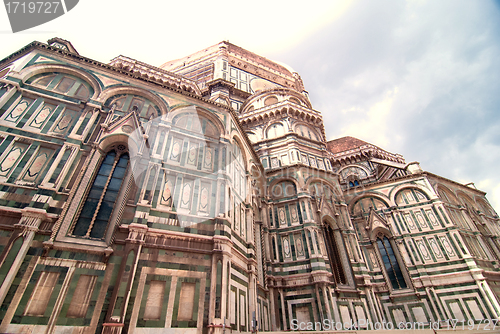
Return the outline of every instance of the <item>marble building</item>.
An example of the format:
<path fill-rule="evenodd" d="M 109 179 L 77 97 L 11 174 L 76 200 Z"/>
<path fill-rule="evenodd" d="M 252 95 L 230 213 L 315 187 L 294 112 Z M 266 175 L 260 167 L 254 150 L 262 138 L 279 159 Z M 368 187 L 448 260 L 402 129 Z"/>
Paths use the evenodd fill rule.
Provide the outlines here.
<path fill-rule="evenodd" d="M 500 219 L 482 192 L 470 184 L 464 185 L 423 170 L 416 162 L 407 163 L 403 157 L 353 137 L 326 139 L 321 112 L 314 109 L 299 75 L 287 67 L 225 41 L 157 67 L 121 55 L 106 64 L 82 56 L 69 41 L 54 37 L 46 43 L 34 42 L 0 61 L 0 333 L 209 333 L 294 330 L 293 323 L 351 323 L 352 329 L 371 330 L 369 322 L 443 324 L 449 319 L 478 321 L 500 318 Z"/>

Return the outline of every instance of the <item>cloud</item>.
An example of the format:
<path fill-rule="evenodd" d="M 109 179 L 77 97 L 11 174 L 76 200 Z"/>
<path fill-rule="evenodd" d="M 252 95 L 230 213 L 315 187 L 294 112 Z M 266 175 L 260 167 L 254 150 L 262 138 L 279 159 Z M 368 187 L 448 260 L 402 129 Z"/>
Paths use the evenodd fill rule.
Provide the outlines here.
<path fill-rule="evenodd" d="M 500 164 L 500 95 L 498 91 L 500 84 L 500 20 L 499 6 L 492 2 L 442 1 L 388 1 L 380 2 L 360 1 L 353 4 L 344 15 L 323 30 L 319 31 L 303 45 L 274 57 L 290 63 L 300 73 L 309 92 L 314 107 L 323 113 L 327 135 L 330 140 L 345 135 L 355 136 L 393 152 L 403 154 L 407 161 L 419 160 L 424 169 L 460 182 L 474 182 L 490 194 L 490 200 L 496 208 L 500 208 L 500 178 L 496 172 L 496 166 Z"/>

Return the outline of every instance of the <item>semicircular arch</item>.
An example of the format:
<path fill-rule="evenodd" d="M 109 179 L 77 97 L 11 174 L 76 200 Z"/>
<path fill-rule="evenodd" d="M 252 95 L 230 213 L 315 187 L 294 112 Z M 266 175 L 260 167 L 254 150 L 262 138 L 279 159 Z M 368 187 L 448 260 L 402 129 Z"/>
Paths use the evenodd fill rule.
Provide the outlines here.
<path fill-rule="evenodd" d="M 74 76 L 79 78 L 83 80 L 92 87 L 93 91 L 93 95 L 89 98 L 97 100 L 102 91 L 102 85 L 96 77 L 90 73 L 79 68 L 76 68 L 70 65 L 54 64 L 35 64 L 27 67 L 20 72 L 21 79 L 23 82 L 27 82 L 30 79 L 38 75 L 46 73 L 62 73 Z"/>
<path fill-rule="evenodd" d="M 478 196 L 476 196 L 475 199 L 475 201 L 480 208 L 486 213 L 489 215 L 494 215 L 494 211 L 490 204 L 484 199 L 482 197 Z"/>
<path fill-rule="evenodd" d="M 381 209 L 388 208 L 390 207 L 390 202 L 389 198 L 377 193 L 371 192 L 366 192 L 355 197 L 349 202 L 348 207 L 349 211 L 353 216 L 357 216 L 359 213 L 366 214 L 369 212 L 369 208 L 371 207 L 377 211 Z M 361 210 L 356 210 L 358 203 Z"/>
<path fill-rule="evenodd" d="M 155 94 L 154 94 L 147 90 L 138 87 L 124 86 L 115 86 L 104 90 L 97 100 L 103 104 L 103 105 L 111 98 L 117 95 L 134 95 L 145 98 L 149 100 L 154 103 L 160 110 L 162 116 L 168 114 L 169 110 L 168 104 L 165 101 Z"/>
<path fill-rule="evenodd" d="M 232 145 L 236 145 L 240 152 L 242 156 L 243 166 L 246 170 L 247 169 L 248 161 L 248 157 L 247 153 L 245 149 L 245 145 L 243 143 L 246 141 L 237 133 L 233 133 L 231 139 L 231 143 Z"/>
<path fill-rule="evenodd" d="M 343 181 L 347 180 L 351 175 L 356 175 L 354 176 L 358 178 L 361 179 L 368 177 L 369 174 L 370 176 L 370 172 L 366 167 L 355 164 L 349 164 L 349 165 L 342 167 L 338 172 L 339 175 Z M 356 169 L 360 169 L 361 172 L 356 172 Z"/>
<path fill-rule="evenodd" d="M 105 136 L 101 138 L 98 144 L 99 149 L 105 152 L 107 151 L 110 146 L 122 144 L 126 146 L 128 148 L 130 143 L 133 141 L 129 141 L 129 135 L 121 133 L 117 133 L 119 134 L 110 134 Z"/>
<path fill-rule="evenodd" d="M 319 141 L 321 137 L 321 135 L 307 123 L 303 122 L 296 122 L 292 127 L 294 132 L 303 137 L 313 140 Z"/>
<path fill-rule="evenodd" d="M 337 198 L 341 198 L 342 194 L 338 188 L 331 182 L 321 178 L 317 177 L 312 177 L 307 180 L 305 184 L 305 188 L 309 191 L 311 191 L 311 185 L 314 183 L 321 183 L 328 186 L 336 196 Z"/>
<path fill-rule="evenodd" d="M 278 120 L 276 121 L 271 123 L 265 127 L 264 131 L 264 135 L 266 139 L 271 139 L 279 137 L 285 135 L 288 130 L 285 122 L 280 121 L 282 120 Z"/>
<path fill-rule="evenodd" d="M 405 184 L 394 187 L 389 194 L 391 202 L 391 205 L 404 205 L 413 203 L 418 202 L 425 202 L 431 200 L 435 195 L 430 192 L 427 188 L 413 184 Z"/>
<path fill-rule="evenodd" d="M 219 133 L 219 136 L 223 136 L 225 133 L 225 129 L 223 124 L 221 120 L 211 112 L 209 110 L 192 105 L 188 104 L 178 105 L 171 109 L 167 117 L 167 122 L 173 122 L 174 118 L 178 116 L 183 113 L 196 113 L 209 120 L 216 128 Z"/>
<path fill-rule="evenodd" d="M 471 208 L 475 208 L 476 206 L 475 202 L 474 201 L 470 196 L 465 193 L 461 191 L 457 191 L 457 197 L 461 200 L 463 204 L 467 206 L 467 203 Z"/>
<path fill-rule="evenodd" d="M 268 187 L 266 188 L 271 192 L 267 195 L 274 197 L 272 198 L 283 198 L 292 197 L 296 195 L 297 195 L 298 183 L 296 179 L 289 177 L 285 177 L 287 178 L 278 178 L 269 183 Z M 283 183 L 284 187 L 284 189 L 282 189 L 284 196 L 280 195 L 280 193 L 276 191 L 275 190 L 275 186 L 276 187 L 281 183 Z M 288 187 L 287 183 L 293 185 L 293 191 L 292 189 L 288 189 Z M 287 196 L 287 194 L 289 195 L 291 196 Z"/>
<path fill-rule="evenodd" d="M 460 203 L 459 202 L 458 198 L 454 192 L 447 187 L 443 185 L 439 184 L 437 187 L 437 191 L 442 200 L 448 202 L 448 203 L 457 205 Z"/>
<path fill-rule="evenodd" d="M 376 240 L 381 234 L 390 239 L 393 237 L 392 233 L 387 227 L 379 225 L 371 230 L 368 234 L 368 239 L 369 237 L 370 241 L 375 242 Z"/>

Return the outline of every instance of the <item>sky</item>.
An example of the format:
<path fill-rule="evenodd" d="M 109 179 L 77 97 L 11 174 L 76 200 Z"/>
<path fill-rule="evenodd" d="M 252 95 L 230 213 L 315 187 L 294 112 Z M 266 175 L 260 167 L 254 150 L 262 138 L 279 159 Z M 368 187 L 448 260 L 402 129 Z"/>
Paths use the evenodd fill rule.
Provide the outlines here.
<path fill-rule="evenodd" d="M 265 57 L 287 64 L 300 74 L 314 108 L 322 112 L 328 140 L 349 135 L 369 142 L 390 152 L 402 154 L 407 162 L 418 161 L 423 169 L 461 183 L 475 182 L 476 187 L 488 193 L 487 197 L 498 213 L 500 209 L 500 104 L 500 1 L 472 1 L 380 0 L 296 1 L 182 1 L 146 0 L 140 1 L 80 0 L 75 8 L 55 20 L 16 34 L 12 33 L 5 10 L 0 9 L 0 58 L 6 57 L 34 40 L 44 42 L 55 36 L 71 41 L 81 55 L 106 63 L 120 54 L 157 66 L 225 40 Z"/>

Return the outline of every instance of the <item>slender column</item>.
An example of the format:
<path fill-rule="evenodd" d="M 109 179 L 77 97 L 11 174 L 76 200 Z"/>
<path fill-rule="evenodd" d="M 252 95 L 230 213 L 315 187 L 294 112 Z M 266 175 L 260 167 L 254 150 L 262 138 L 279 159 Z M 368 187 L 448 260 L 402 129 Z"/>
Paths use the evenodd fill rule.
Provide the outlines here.
<path fill-rule="evenodd" d="M 279 293 L 281 297 L 281 302 L 282 316 L 283 328 L 280 330 L 285 331 L 289 328 L 287 327 L 289 327 L 286 321 L 286 312 L 288 312 L 287 308 L 285 306 L 285 298 L 284 294 L 282 290 L 280 290 Z"/>
<path fill-rule="evenodd" d="M 308 227 L 307 227 L 304 229 L 305 233 L 306 244 L 308 248 L 309 258 L 317 257 L 317 252 L 315 251 L 313 239 L 313 234 L 310 228 Z M 314 253 L 313 255 L 311 251 L 311 249 Z M 311 236 L 309 239 L 309 235 Z"/>
<path fill-rule="evenodd" d="M 49 319 L 48 324 L 46 328 L 45 334 L 53 333 L 56 322 L 58 318 L 63 305 L 64 300 L 66 296 L 69 286 L 74 274 L 75 268 L 74 265 L 69 268 L 65 278 L 60 292 L 55 303 L 52 313 Z"/>
<path fill-rule="evenodd" d="M 330 297 L 331 296 L 333 308 L 333 311 L 335 319 L 333 320 L 337 321 L 341 321 L 339 320 L 341 319 L 338 311 L 337 303 L 337 299 L 335 295 L 334 297 L 332 294 L 332 288 L 330 287 L 328 287 L 329 292 L 328 292 Z"/>
<path fill-rule="evenodd" d="M 222 253 L 222 273 L 221 296 L 221 319 L 225 319 L 226 325 L 227 327 L 229 323 L 228 319 L 230 315 L 228 311 L 229 286 L 230 284 L 230 275 L 231 253 L 230 254 L 231 246 L 231 242 L 228 237 L 222 236 L 214 236 L 214 246 L 217 250 L 217 251 Z M 214 332 L 218 332 L 217 328 Z"/>
<path fill-rule="evenodd" d="M 375 302 L 376 310 L 378 310 L 379 316 L 379 321 L 386 321 L 384 312 L 383 311 L 382 304 L 380 300 L 378 295 L 373 292 L 373 290 L 371 290 L 371 293 Z"/>
<path fill-rule="evenodd" d="M 53 187 L 53 184 L 49 184 L 49 181 L 53 174 L 63 157 L 66 151 L 70 149 L 70 146 L 65 143 L 59 152 L 57 156 L 49 170 L 46 175 L 41 184 L 42 187 Z"/>
<path fill-rule="evenodd" d="M 486 281 L 483 275 L 482 280 L 480 280 L 476 277 L 475 276 L 476 282 L 476 283 L 480 291 L 483 296 L 483 300 L 488 306 L 491 312 L 495 315 L 497 320 L 500 318 L 500 306 L 498 302 Z M 482 276 L 482 273 L 478 275 Z"/>
<path fill-rule="evenodd" d="M 41 184 L 42 187 L 48 187 L 53 188 L 56 184 L 60 184 L 69 169 L 75 158 L 78 150 L 78 147 L 65 143 L 46 175 Z M 66 163 L 61 170 L 59 175 L 56 180 L 54 184 L 48 182 L 49 181 L 64 155 L 67 150 L 70 150 L 71 152 Z"/>
<path fill-rule="evenodd" d="M 7 84 L 7 92 L 3 94 L 0 98 L 0 108 L 4 106 L 9 100 L 17 91 L 14 86 Z"/>
<path fill-rule="evenodd" d="M 497 246 L 494 242 L 491 237 L 486 237 L 486 242 L 494 256 L 498 259 L 500 259 L 500 254 L 499 250 Z"/>
<path fill-rule="evenodd" d="M 211 283 L 210 291 L 209 308 L 209 324 L 214 323 L 215 315 L 215 307 L 216 309 L 215 300 L 216 296 L 217 274 L 217 262 L 218 260 L 216 255 L 212 255 L 212 260 Z"/>
<path fill-rule="evenodd" d="M 82 111 L 80 116 L 76 123 L 71 132 L 68 136 L 68 138 L 76 139 L 80 139 L 82 137 L 76 134 L 84 120 L 87 115 L 88 112 L 92 112 L 91 111 L 87 109 Z"/>
<path fill-rule="evenodd" d="M 365 286 L 365 293 L 367 298 L 369 309 L 371 310 L 370 315 L 371 314 L 373 318 L 372 321 L 373 323 L 382 321 L 381 320 L 380 315 L 379 316 L 378 311 L 374 304 L 371 292 L 371 286 Z M 368 316 L 369 314 L 367 314 L 367 318 Z M 365 319 L 368 320 L 370 319 Z"/>
<path fill-rule="evenodd" d="M 313 246 L 315 249 L 316 253 L 318 257 L 323 257 L 323 253 L 321 250 L 320 246 L 320 242 L 319 238 L 320 236 L 319 229 L 314 228 L 312 229 L 311 230 L 311 234 L 312 238 Z"/>
<path fill-rule="evenodd" d="M 322 289 L 323 297 L 325 304 L 326 309 L 327 317 L 330 322 L 330 324 L 332 323 L 331 312 L 331 311 L 329 303 L 329 299 L 327 295 L 327 289 L 328 289 L 327 285 L 323 285 Z"/>
<path fill-rule="evenodd" d="M 2 304 L 12 283 L 15 278 L 22 263 L 30 247 L 36 233 L 42 221 L 48 218 L 46 211 L 41 209 L 31 208 L 26 208 L 21 210 L 22 216 L 18 224 L 14 225 L 17 229 L 21 229 L 20 235 L 23 236 L 23 243 L 6 276 L 0 288 L 0 305 Z"/>
<path fill-rule="evenodd" d="M 85 128 L 81 136 L 82 141 L 84 141 L 88 133 L 92 127 L 96 120 L 99 115 L 100 111 L 99 109 L 94 109 L 94 111 Z"/>
<path fill-rule="evenodd" d="M 254 311 L 256 314 L 256 318 L 258 321 L 259 315 L 258 313 L 257 315 L 257 290 L 256 284 L 257 278 L 255 265 L 252 265 L 252 270 L 249 276 L 249 294 L 248 298 L 249 308 L 249 316 L 248 327 L 251 331 L 252 329 L 252 325 Z M 260 327 L 259 330 L 261 330 Z"/>
<path fill-rule="evenodd" d="M 60 173 L 60 174 L 55 182 L 55 185 L 56 189 L 60 189 L 58 188 L 63 185 L 62 184 L 67 174 L 70 170 L 70 168 L 74 162 L 77 156 L 79 149 L 79 147 L 75 146 L 70 146 L 71 152 L 66 163 L 63 167 Z"/>
<path fill-rule="evenodd" d="M 136 271 L 143 245 L 145 241 L 145 237 L 148 227 L 140 224 L 134 224 L 129 225 L 129 234 L 126 240 L 128 244 L 126 247 L 126 254 L 133 250 L 135 253 L 134 261 L 128 274 L 128 279 L 126 288 L 123 296 L 123 301 L 121 305 L 121 309 L 119 312 L 119 316 L 113 316 L 113 311 L 115 310 L 116 302 L 120 288 L 124 282 L 120 279 L 117 280 L 113 294 L 112 301 L 109 306 L 108 313 L 106 317 L 106 321 L 103 325 L 102 334 L 120 334 L 123 329 L 126 314 L 131 291 L 135 276 Z M 128 256 L 127 254 L 123 259 L 119 277 L 124 273 Z"/>
<path fill-rule="evenodd" d="M 319 319 L 314 319 L 314 322 L 319 321 L 321 321 L 322 322 L 324 317 L 324 313 L 321 301 L 321 297 L 319 293 L 318 286 L 318 284 L 315 284 L 315 288 L 316 298 L 318 306 L 319 312 Z"/>
<path fill-rule="evenodd" d="M 12 319 L 19 304 L 21 300 L 25 289 L 17 289 L 17 290 L 12 299 L 11 302 L 4 315 L 4 317 L 0 324 L 0 333 L 8 333 L 7 329 L 11 323 Z M 39 258 L 32 258 L 29 263 L 23 276 L 20 282 L 20 287 L 26 287 L 29 283 L 31 277 L 38 262 Z"/>
<path fill-rule="evenodd" d="M 426 291 L 429 301 L 429 303 L 434 312 L 437 316 L 438 318 L 433 320 L 435 321 L 439 320 L 439 313 L 446 314 L 436 306 L 437 300 L 434 300 L 434 299 L 430 292 L 432 288 L 430 287 L 426 287 Z M 432 315 L 431 316 L 432 318 Z"/>
<path fill-rule="evenodd" d="M 269 294 L 270 298 L 270 302 L 271 322 L 271 331 L 277 331 L 278 329 L 277 324 L 276 309 L 277 306 L 275 302 L 275 290 L 274 288 L 270 288 Z M 268 315 L 263 315 L 266 316 Z"/>

